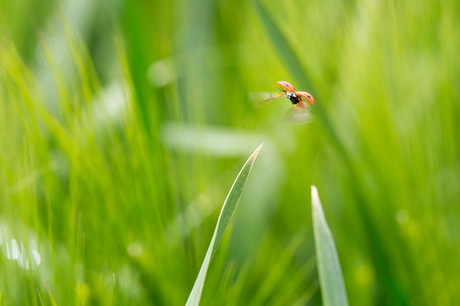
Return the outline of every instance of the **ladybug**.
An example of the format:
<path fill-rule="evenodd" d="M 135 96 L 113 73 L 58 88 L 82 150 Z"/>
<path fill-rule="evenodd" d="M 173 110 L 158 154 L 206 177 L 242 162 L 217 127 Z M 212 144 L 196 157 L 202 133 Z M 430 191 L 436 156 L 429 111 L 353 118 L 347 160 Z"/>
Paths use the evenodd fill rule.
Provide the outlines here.
<path fill-rule="evenodd" d="M 288 110 L 284 116 L 285 121 L 292 124 L 303 124 L 311 122 L 313 118 L 313 113 L 309 106 L 308 107 L 307 101 L 312 105 L 314 105 L 315 101 L 313 97 L 310 93 L 303 91 L 296 91 L 292 84 L 288 82 L 284 81 L 280 81 L 275 83 L 277 89 L 281 91 L 282 93 L 272 95 L 270 99 L 265 100 L 259 103 L 260 106 L 268 102 L 270 102 L 277 98 L 284 96 L 292 102 L 293 107 Z"/>
<path fill-rule="evenodd" d="M 279 94 L 274 97 L 276 98 L 285 95 L 290 100 L 294 107 L 294 108 L 299 109 L 309 108 L 307 104 L 304 100 L 304 99 L 313 105 L 314 105 L 315 101 L 312 95 L 307 92 L 303 91 L 298 91 L 296 92 L 294 87 L 293 86 L 293 85 L 288 82 L 284 81 L 280 81 L 275 83 L 275 84 L 279 90 L 283 92 L 282 94 Z"/>

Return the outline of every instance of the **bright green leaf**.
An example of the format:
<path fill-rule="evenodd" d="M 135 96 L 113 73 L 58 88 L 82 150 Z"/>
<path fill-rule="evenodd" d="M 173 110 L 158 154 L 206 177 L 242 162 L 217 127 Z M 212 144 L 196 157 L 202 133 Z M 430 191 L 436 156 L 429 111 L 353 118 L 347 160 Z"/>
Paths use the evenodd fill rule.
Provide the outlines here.
<path fill-rule="evenodd" d="M 240 198 L 251 170 L 253 165 L 262 145 L 260 145 L 246 162 L 236 179 L 225 201 L 218 219 L 213 236 L 204 260 L 201 267 L 197 278 L 185 306 L 199 305 L 204 284 L 208 268 L 226 229 Z"/>
<path fill-rule="evenodd" d="M 329 306 L 348 305 L 348 301 L 342 272 L 335 244 L 334 239 L 326 221 L 320 200 L 318 194 L 317 188 L 312 185 L 311 187 L 312 205 L 312 215 L 315 241 L 317 261 L 318 271 L 322 296 L 323 302 L 325 306 Z"/>

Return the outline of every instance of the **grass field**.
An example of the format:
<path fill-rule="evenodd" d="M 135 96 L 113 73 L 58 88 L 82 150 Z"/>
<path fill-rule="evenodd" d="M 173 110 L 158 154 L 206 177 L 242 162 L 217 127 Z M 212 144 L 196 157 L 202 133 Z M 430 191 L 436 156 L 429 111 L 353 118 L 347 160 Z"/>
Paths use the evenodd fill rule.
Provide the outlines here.
<path fill-rule="evenodd" d="M 222 204 L 246 159 L 264 142 L 233 217 L 208 270 L 200 305 L 322 305 L 311 214 L 310 184 L 318 187 L 325 215 L 335 239 L 350 305 L 454 305 L 460 303 L 460 28 L 460 2 L 455 0 L 436 1 L 238 0 L 104 1 L 0 0 L 0 262 L 0 305 L 185 305 L 210 243 Z M 315 96 L 315 121 L 305 125 L 287 125 L 282 118 L 290 103 L 285 99 L 259 109 L 254 108 L 253 93 L 276 90 L 275 82 L 285 80 Z"/>

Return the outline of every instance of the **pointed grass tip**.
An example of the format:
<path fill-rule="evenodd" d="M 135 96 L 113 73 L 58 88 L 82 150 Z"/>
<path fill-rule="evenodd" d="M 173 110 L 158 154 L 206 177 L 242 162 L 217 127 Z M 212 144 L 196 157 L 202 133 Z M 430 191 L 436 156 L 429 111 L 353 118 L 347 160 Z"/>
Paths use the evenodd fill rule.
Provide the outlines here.
<path fill-rule="evenodd" d="M 263 145 L 263 142 L 254 152 L 250 157 L 251 158 L 256 158 L 260 150 Z"/>
<path fill-rule="evenodd" d="M 315 187 L 317 186 L 311 185 L 311 193 L 312 203 L 315 204 L 319 203 L 320 202 L 317 188 Z"/>

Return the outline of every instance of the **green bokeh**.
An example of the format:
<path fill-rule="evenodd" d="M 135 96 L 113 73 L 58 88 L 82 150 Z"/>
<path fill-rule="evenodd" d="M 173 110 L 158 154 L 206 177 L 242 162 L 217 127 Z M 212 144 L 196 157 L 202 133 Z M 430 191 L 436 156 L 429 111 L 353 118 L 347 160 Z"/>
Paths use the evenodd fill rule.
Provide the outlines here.
<path fill-rule="evenodd" d="M 58 1 L 0 1 L 0 255 L 0 305 L 184 305 L 206 253 L 222 203 L 245 160 L 260 143 L 264 143 L 238 207 L 209 269 L 201 305 L 321 305 L 311 221 L 310 184 L 317 186 L 328 222 L 334 236 L 351 305 L 454 305 L 460 301 L 460 60 L 460 1 L 339 1 L 335 0 L 249 1 L 138 1 Z M 310 92 L 315 98 L 315 122 L 294 127 L 281 120 L 290 103 L 283 99 L 259 109 L 253 107 L 259 92 L 276 91 L 275 81 L 290 81 L 297 89 Z M 40 255 L 40 265 L 36 263 L 33 250 Z"/>

